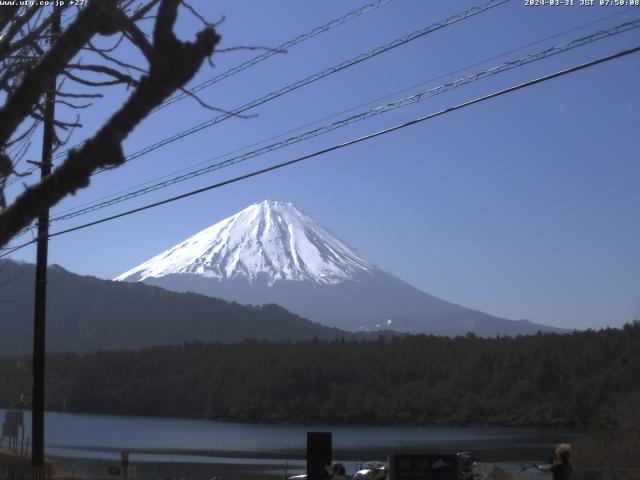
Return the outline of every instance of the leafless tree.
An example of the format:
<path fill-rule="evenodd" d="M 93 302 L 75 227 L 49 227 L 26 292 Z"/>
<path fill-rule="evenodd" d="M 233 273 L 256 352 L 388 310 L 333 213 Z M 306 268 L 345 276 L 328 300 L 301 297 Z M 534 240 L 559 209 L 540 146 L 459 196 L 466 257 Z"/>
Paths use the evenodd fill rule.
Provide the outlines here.
<path fill-rule="evenodd" d="M 121 143 L 138 124 L 166 99 L 188 82 L 213 53 L 220 40 L 214 24 L 209 23 L 183 0 L 88 0 L 64 25 L 58 37 L 49 43 L 50 26 L 61 10 L 43 6 L 7 6 L 0 10 L 0 98 L 4 102 L 0 109 L 0 247 L 29 225 L 46 209 L 54 205 L 66 196 L 88 185 L 92 173 L 99 169 L 117 167 L 125 161 Z M 65 144 L 74 128 L 78 127 L 81 111 L 101 96 L 104 88 L 122 84 L 130 90 L 128 98 L 95 133 L 78 147 L 69 151 L 49 177 L 28 187 L 9 204 L 5 202 L 4 190 L 7 183 L 17 180 L 29 170 L 22 160 L 28 148 L 29 140 L 44 116 L 45 92 L 57 77 L 56 102 L 66 108 L 67 118 L 56 118 L 54 144 L 59 148 Z M 173 30 L 181 5 L 185 13 L 196 15 L 204 24 L 191 43 L 179 40 Z M 119 53 L 126 44 L 133 46 L 143 60 L 139 62 Z"/>

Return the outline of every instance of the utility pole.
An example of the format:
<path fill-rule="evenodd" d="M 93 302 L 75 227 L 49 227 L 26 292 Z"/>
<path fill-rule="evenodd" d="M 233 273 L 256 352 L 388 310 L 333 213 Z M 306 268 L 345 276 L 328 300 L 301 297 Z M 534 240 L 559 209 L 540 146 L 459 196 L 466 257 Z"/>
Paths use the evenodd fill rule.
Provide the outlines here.
<path fill-rule="evenodd" d="M 33 362 L 32 432 L 32 456 L 33 480 L 44 480 L 44 420 L 45 390 L 45 358 L 47 273 L 48 251 L 49 208 L 38 217 L 38 230 L 34 317 Z M 54 79 L 47 90 L 45 97 L 42 156 L 40 165 L 42 179 L 48 177 L 51 171 L 53 144 L 55 133 L 54 129 L 56 85 L 56 79 Z M 53 17 L 50 29 L 50 48 L 58 38 L 60 30 L 60 20 L 61 8 L 53 7 Z"/>

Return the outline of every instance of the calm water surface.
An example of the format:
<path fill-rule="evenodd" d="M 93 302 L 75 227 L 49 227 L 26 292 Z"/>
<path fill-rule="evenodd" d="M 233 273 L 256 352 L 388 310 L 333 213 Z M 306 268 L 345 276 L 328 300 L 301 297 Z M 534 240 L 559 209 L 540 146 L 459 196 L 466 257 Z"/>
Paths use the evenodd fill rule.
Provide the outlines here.
<path fill-rule="evenodd" d="M 529 462 L 548 458 L 557 442 L 574 442 L 583 432 L 575 429 L 561 428 L 420 427 L 300 426 L 261 425 L 184 419 L 62 413 L 48 412 L 45 417 L 45 433 L 47 455 L 84 462 L 98 461 L 107 463 L 120 460 L 120 450 L 130 450 L 132 463 L 158 463 L 248 465 L 272 466 L 277 470 L 288 463 L 292 471 L 299 470 L 305 457 L 306 431 L 329 431 L 333 433 L 334 458 L 348 461 L 355 468 L 357 462 L 375 459 L 385 459 L 390 452 L 452 452 L 471 449 L 479 460 L 495 462 Z M 25 413 L 25 436 L 30 437 L 30 413 Z M 4 417 L 4 411 L 0 409 L 0 418 Z"/>

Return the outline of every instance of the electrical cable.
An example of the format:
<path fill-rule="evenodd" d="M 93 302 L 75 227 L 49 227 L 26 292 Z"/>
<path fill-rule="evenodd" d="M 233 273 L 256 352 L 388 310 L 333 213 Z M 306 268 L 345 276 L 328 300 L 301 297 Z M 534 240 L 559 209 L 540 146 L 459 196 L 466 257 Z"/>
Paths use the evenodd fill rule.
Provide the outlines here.
<path fill-rule="evenodd" d="M 343 62 L 316 73 L 265 95 L 248 103 L 170 136 L 156 142 L 126 156 L 125 163 L 132 161 L 162 147 L 226 120 L 240 115 L 249 110 L 334 74 L 370 59 L 436 31 L 491 9 L 511 0 L 491 0 L 483 4 L 474 7 L 461 13 L 450 16 L 446 19 L 382 45 Z M 104 168 L 95 171 L 92 175 L 98 174 L 111 169 Z"/>
<path fill-rule="evenodd" d="M 635 9 L 632 7 L 571 28 L 544 38 L 526 44 L 463 67 L 457 69 L 419 83 L 385 95 L 336 113 L 270 137 L 216 156 L 208 160 L 202 161 L 150 180 L 77 205 L 57 212 L 58 215 L 77 210 L 81 208 L 138 189 L 159 181 L 179 174 L 195 167 L 202 166 L 249 148 L 257 146 L 284 136 L 318 124 L 322 122 L 351 112 L 379 101 L 386 100 L 394 96 L 461 72 L 524 49 L 567 34 L 583 28 L 621 15 Z"/>
<path fill-rule="evenodd" d="M 349 12 L 339 18 L 334 19 L 323 25 L 316 27 L 310 31 L 304 33 L 284 42 L 278 46 L 252 58 L 193 87 L 187 91 L 175 95 L 167 99 L 151 112 L 151 114 L 167 106 L 202 90 L 253 66 L 269 58 L 309 39 L 333 29 L 389 3 L 394 0 L 379 0 L 375 2 L 366 4 L 355 10 Z M 54 160 L 65 155 L 71 150 L 77 148 L 86 142 L 82 141 L 75 145 L 55 154 L 53 158 Z"/>
<path fill-rule="evenodd" d="M 209 79 L 189 89 L 187 93 L 182 93 L 173 96 L 166 100 L 153 111 L 156 111 L 209 87 L 220 81 L 255 65 L 267 59 L 276 54 L 286 51 L 292 47 L 329 30 L 372 11 L 391 2 L 393 0 L 379 0 L 379 1 L 367 4 L 356 10 L 352 11 L 337 19 L 335 19 L 306 33 L 297 36 L 289 40 L 284 42 L 278 46 Z"/>
<path fill-rule="evenodd" d="M 374 108 L 286 139 L 231 158 L 163 181 L 83 208 L 78 208 L 52 218 L 51 222 L 66 220 L 138 197 L 169 186 L 218 170 L 315 137 L 331 132 L 335 130 L 396 109 L 405 107 L 478 80 L 514 69 L 567 51 L 582 46 L 640 27 L 640 18 L 629 22 L 626 22 L 607 30 L 597 31 L 590 35 L 513 60 L 498 65 L 430 89 L 426 91 Z"/>
<path fill-rule="evenodd" d="M 356 138 L 286 161 L 257 170 L 220 182 L 133 209 L 60 231 L 48 234 L 49 238 L 55 237 L 107 222 L 169 203 L 251 178 L 269 172 L 274 171 L 313 158 L 399 130 L 403 129 L 494 98 L 560 77 L 629 55 L 640 52 L 640 45 L 619 52 L 574 66 L 493 92 L 417 118 L 403 123 Z M 0 259 L 37 241 L 37 236 L 36 239 L 13 248 L 13 249 L 0 255 Z"/>
<path fill-rule="evenodd" d="M 383 100 L 426 84 L 466 70 L 501 57 L 524 49 L 529 47 L 561 36 L 591 25 L 597 23 L 622 15 L 635 9 L 632 7 L 571 28 L 550 36 L 544 38 L 493 56 L 428 80 L 359 105 L 333 115 L 318 120 L 275 136 L 270 137 L 266 139 L 237 149 L 209 160 L 179 170 L 138 185 L 99 198 L 93 201 L 84 203 L 70 209 L 64 210 L 59 213 L 61 213 L 108 198 L 168 177 L 187 170 L 190 168 L 210 162 L 238 152 L 244 149 L 249 148 L 294 132 L 296 131 L 347 113 L 375 102 Z M 54 155 L 54 159 L 59 158 L 68 152 L 71 148 L 76 148 L 85 142 L 81 142 L 73 147 L 60 152 Z M 7 182 L 7 186 L 11 185 L 20 180 L 18 176 Z M 39 167 L 35 166 L 25 173 L 28 175 L 34 171 Z M 322 27 L 317 27 L 317 30 L 325 27 L 333 22 L 330 22 Z M 357 11 L 348 13 L 344 18 Z M 366 8 L 366 5 L 360 9 Z"/>

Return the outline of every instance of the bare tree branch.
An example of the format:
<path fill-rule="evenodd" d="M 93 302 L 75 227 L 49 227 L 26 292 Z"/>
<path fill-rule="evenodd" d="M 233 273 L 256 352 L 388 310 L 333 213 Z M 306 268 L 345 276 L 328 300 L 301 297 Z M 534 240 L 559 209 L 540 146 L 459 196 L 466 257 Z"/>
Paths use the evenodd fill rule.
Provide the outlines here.
<path fill-rule="evenodd" d="M 122 73 L 112 68 L 102 65 L 69 64 L 67 68 L 73 69 L 87 71 L 104 74 L 112 77 L 119 81 L 116 83 L 125 83 L 134 86 L 138 84 L 138 81 L 128 75 Z"/>
<path fill-rule="evenodd" d="M 192 98 L 201 106 L 206 109 L 234 116 L 241 119 L 245 119 L 254 118 L 258 116 L 258 114 L 246 114 L 234 113 L 228 110 L 213 106 L 203 101 L 198 95 L 183 87 L 178 88 L 186 95 Z"/>
<path fill-rule="evenodd" d="M 75 103 L 63 100 L 57 99 L 55 104 L 59 104 L 64 105 L 72 109 L 76 110 L 80 110 L 85 109 L 93 105 L 92 104 L 92 103 L 79 104 L 75 104 Z"/>
<path fill-rule="evenodd" d="M 73 81 L 80 84 L 91 87 L 97 87 L 110 86 L 120 84 L 128 84 L 130 85 L 138 83 L 134 80 L 130 78 L 130 81 L 117 79 L 104 81 L 97 81 L 85 79 L 73 74 L 67 70 L 65 70 L 61 74 Z"/>
<path fill-rule="evenodd" d="M 127 37 L 145 56 L 150 64 L 157 60 L 155 57 L 156 53 L 153 46 L 149 41 L 145 35 L 130 18 L 123 14 L 119 20 Z"/>
<path fill-rule="evenodd" d="M 182 42 L 174 35 L 173 30 L 180 0 L 162 0 L 159 5 L 157 18 L 153 34 L 153 54 L 146 56 L 149 60 L 149 74 L 141 77 L 137 86 L 123 106 L 101 127 L 97 133 L 78 148 L 69 152 L 63 163 L 54 170 L 50 176 L 25 190 L 13 203 L 0 213 L 0 246 L 4 245 L 16 234 L 31 223 L 42 212 L 68 195 L 89 184 L 91 174 L 98 169 L 120 165 L 125 161 L 121 143 L 147 115 L 177 89 L 185 85 L 195 74 L 205 59 L 211 55 L 220 38 L 213 28 L 206 28 L 197 34 L 195 42 Z M 0 144 L 4 143 L 13 130 L 16 114 L 8 111 L 5 106 L 0 112 Z M 76 33 L 81 43 L 66 46 L 75 54 L 91 38 L 88 31 L 95 30 L 95 24 L 93 29 L 86 27 L 82 35 Z M 64 58 L 63 67 L 73 57 L 67 52 L 59 52 L 58 61 L 52 64 L 55 73 L 61 73 L 60 64 Z M 123 13 L 118 10 L 119 14 L 113 24 L 121 25 Z M 26 93 L 22 93 L 30 102 L 31 107 L 37 103 L 37 98 L 32 100 Z M 87 16 L 88 6 L 78 16 Z M 60 42 L 52 47 L 52 51 L 58 48 Z M 97 5 L 102 3 L 92 1 L 91 5 Z M 75 21 L 61 38 L 74 26 Z M 85 21 L 97 21 L 89 17 Z M 35 68 L 41 65 L 43 58 Z"/>
<path fill-rule="evenodd" d="M 160 0 L 151 0 L 145 5 L 134 13 L 134 14 L 131 18 L 131 20 L 135 22 L 139 20 L 144 18 L 146 14 L 158 4 Z"/>
<path fill-rule="evenodd" d="M 196 10 L 185 0 L 181 0 L 182 5 L 196 18 L 201 21 L 204 26 L 211 28 L 215 28 L 216 24 L 209 22 Z"/>
<path fill-rule="evenodd" d="M 5 148 L 8 148 L 17 143 L 21 141 L 33 132 L 38 123 L 39 122 L 32 122 L 31 126 L 26 129 L 26 131 L 16 137 L 5 145 Z"/>
<path fill-rule="evenodd" d="M 104 94 L 96 93 L 91 93 L 93 94 L 85 93 L 75 93 L 58 91 L 55 96 L 66 98 L 91 98 L 95 99 L 102 98 Z"/>
<path fill-rule="evenodd" d="M 34 6 L 34 8 L 29 9 L 22 15 L 15 19 L 8 30 L 4 32 L 0 41 L 0 59 L 11 52 L 11 42 L 20 31 L 25 24 L 37 13 L 39 7 Z"/>
<path fill-rule="evenodd" d="M 108 54 L 111 51 L 108 49 L 101 49 L 97 48 L 89 41 L 89 45 L 86 49 L 99 55 L 99 56 L 112 63 L 128 70 L 134 70 L 144 74 L 148 74 L 148 70 L 126 62 L 124 62 Z M 120 38 L 125 38 L 125 34 Z"/>
<path fill-rule="evenodd" d="M 20 6 L 16 4 L 17 5 L 13 5 L 7 6 L 5 8 L 0 10 L 0 32 L 2 32 L 15 18 L 19 10 Z"/>
<path fill-rule="evenodd" d="M 53 79 L 63 71 L 67 63 L 73 58 L 95 33 L 101 32 L 108 32 L 112 25 L 109 21 L 113 16 L 117 4 L 116 0 L 103 0 L 98 2 L 90 2 L 88 6 L 83 9 L 75 20 L 63 33 L 51 48 L 32 69 L 26 73 L 20 85 L 13 94 L 8 97 L 6 103 L 0 110 L 0 145 L 4 145 L 22 121 L 30 114 L 31 110 Z"/>
<path fill-rule="evenodd" d="M 44 21 L 39 24 L 37 28 L 33 29 L 26 35 L 20 38 L 20 40 L 15 42 L 9 46 L 5 47 L 5 51 L 0 50 L 0 55 L 10 53 L 17 51 L 26 46 L 33 44 L 36 40 L 40 38 L 51 23 L 54 15 L 52 14 Z M 38 11 L 39 8 L 35 7 L 29 10 L 33 10 Z"/>

